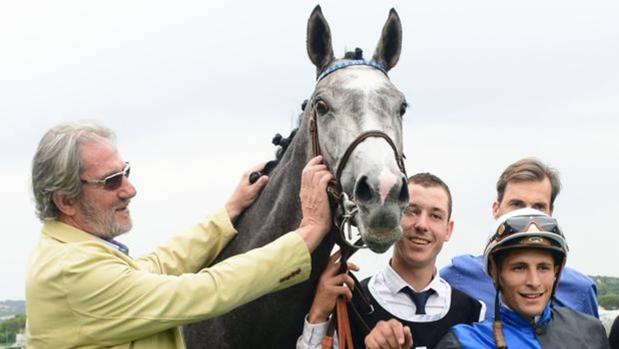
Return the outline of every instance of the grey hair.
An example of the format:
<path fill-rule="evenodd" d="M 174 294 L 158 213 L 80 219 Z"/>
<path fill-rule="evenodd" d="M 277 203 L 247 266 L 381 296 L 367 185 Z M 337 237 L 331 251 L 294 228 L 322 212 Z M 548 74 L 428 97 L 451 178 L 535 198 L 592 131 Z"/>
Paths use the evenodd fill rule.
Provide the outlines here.
<path fill-rule="evenodd" d="M 86 120 L 75 122 L 69 122 L 58 124 L 47 131 L 40 141 L 32 162 L 32 189 L 36 206 L 36 214 L 41 221 L 45 221 L 57 219 L 60 213 L 53 200 L 53 193 L 58 192 L 73 198 L 78 198 L 82 192 L 80 176 L 84 169 L 80 153 L 82 145 L 95 141 L 105 141 L 116 144 L 116 136 L 112 130 L 95 121 Z"/>

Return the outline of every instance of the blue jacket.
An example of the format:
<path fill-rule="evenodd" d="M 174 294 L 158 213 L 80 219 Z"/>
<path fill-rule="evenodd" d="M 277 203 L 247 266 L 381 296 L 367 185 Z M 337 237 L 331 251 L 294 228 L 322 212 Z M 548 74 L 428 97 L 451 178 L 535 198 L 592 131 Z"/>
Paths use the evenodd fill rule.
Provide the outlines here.
<path fill-rule="evenodd" d="M 452 264 L 440 270 L 440 276 L 454 287 L 468 294 L 473 297 L 482 301 L 486 304 L 486 319 L 492 319 L 494 309 L 495 289 L 491 279 L 485 272 L 483 268 L 483 256 L 461 255 L 452 259 Z M 557 291 L 555 295 L 555 301 L 554 305 L 558 307 L 567 307 L 583 313 L 591 315 L 598 318 L 597 289 L 595 283 L 587 276 L 573 269 L 566 267 L 562 272 Z"/>
<path fill-rule="evenodd" d="M 508 308 L 501 306 L 500 310 L 503 333 L 508 348 L 513 349 L 525 348 L 530 349 L 547 349 L 551 348 L 572 349 L 609 349 L 604 328 L 600 321 L 592 317 L 567 308 L 552 308 L 548 305 L 536 322 L 529 321 Z M 438 344 L 436 349 L 496 349 L 496 344 L 493 331 L 493 321 L 488 319 L 483 322 L 469 325 L 461 324 L 454 326 L 451 330 Z"/>

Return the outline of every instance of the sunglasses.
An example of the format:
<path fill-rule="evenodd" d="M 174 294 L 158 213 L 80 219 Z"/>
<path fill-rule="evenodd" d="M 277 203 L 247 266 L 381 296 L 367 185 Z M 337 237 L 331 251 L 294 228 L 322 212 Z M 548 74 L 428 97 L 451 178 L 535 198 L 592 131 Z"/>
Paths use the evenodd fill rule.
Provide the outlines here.
<path fill-rule="evenodd" d="M 118 189 L 122 185 L 123 177 L 129 177 L 130 171 L 130 166 L 129 162 L 125 162 L 124 168 L 120 171 L 112 174 L 102 179 L 98 180 L 91 180 L 81 179 L 81 182 L 85 184 L 89 184 L 102 185 L 105 190 L 110 190 L 110 191 Z"/>
<path fill-rule="evenodd" d="M 500 241 L 505 238 L 516 233 L 527 232 L 531 225 L 535 225 L 539 231 L 554 233 L 562 237 L 564 237 L 555 218 L 544 216 L 518 216 L 509 218 L 497 228 L 496 232 L 492 238 L 493 241 Z"/>

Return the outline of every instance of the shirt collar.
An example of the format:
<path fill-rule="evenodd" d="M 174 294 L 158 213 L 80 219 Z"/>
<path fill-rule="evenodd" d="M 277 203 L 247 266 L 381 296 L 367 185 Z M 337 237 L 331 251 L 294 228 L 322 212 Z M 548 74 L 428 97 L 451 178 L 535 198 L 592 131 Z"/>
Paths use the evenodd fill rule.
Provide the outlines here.
<path fill-rule="evenodd" d="M 420 290 L 416 290 L 410 285 L 391 267 L 390 263 L 388 263 L 386 268 L 382 271 L 382 275 L 384 279 L 384 282 L 387 287 L 393 294 L 397 294 L 402 288 L 407 287 L 411 289 L 416 292 L 422 292 L 427 290 L 432 289 L 440 295 L 444 295 L 446 292 L 450 292 L 447 287 L 446 283 L 442 278 L 438 277 L 436 271 L 430 283 L 424 288 Z"/>
<path fill-rule="evenodd" d="M 119 251 L 125 255 L 129 255 L 129 247 L 124 244 L 116 240 L 112 239 L 108 240 L 104 239 L 101 239 L 103 242 Z"/>

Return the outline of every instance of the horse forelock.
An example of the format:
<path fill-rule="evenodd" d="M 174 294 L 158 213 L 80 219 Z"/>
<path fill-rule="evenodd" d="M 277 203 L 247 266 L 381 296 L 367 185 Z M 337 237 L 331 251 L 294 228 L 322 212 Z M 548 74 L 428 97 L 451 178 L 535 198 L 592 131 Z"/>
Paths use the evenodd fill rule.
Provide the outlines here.
<path fill-rule="evenodd" d="M 363 59 L 363 51 L 362 49 L 357 47 L 354 51 L 347 51 L 344 56 L 344 59 L 356 60 L 360 60 Z"/>

